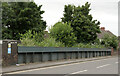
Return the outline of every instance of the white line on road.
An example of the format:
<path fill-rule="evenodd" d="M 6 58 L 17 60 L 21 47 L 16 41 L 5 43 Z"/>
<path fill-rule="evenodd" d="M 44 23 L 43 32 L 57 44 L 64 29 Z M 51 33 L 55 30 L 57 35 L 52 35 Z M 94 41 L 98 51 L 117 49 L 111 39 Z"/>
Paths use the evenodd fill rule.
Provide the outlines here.
<path fill-rule="evenodd" d="M 68 74 L 64 75 L 65 76 L 69 76 L 73 74 L 76 74 L 88 71 L 89 70 L 82 70 L 84 71 L 79 71 Z"/>
<path fill-rule="evenodd" d="M 117 64 L 118 64 L 118 62 L 114 62 Z"/>
<path fill-rule="evenodd" d="M 109 64 L 105 64 L 107 65 L 104 65 L 96 67 L 96 68 L 100 68 L 111 65 Z"/>
<path fill-rule="evenodd" d="M 89 70 L 84 70 L 82 71 L 81 71 L 70 73 L 71 74 L 76 74 L 88 71 Z"/>

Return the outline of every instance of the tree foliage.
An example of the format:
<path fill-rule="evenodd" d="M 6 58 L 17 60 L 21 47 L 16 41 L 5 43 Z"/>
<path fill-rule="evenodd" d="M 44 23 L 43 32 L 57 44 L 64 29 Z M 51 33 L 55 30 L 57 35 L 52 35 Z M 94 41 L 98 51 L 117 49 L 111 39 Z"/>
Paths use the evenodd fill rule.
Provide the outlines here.
<path fill-rule="evenodd" d="M 19 46 L 36 46 L 36 42 L 37 42 L 35 38 L 35 37 L 37 33 L 35 31 L 33 35 L 32 33 L 32 30 L 27 30 L 29 31 L 25 31 L 27 32 L 23 34 L 20 34 L 21 38 L 20 36 L 21 45 L 20 43 Z"/>
<path fill-rule="evenodd" d="M 56 23 L 50 30 L 50 33 L 52 37 L 56 38 L 56 41 L 60 41 L 65 44 L 66 48 L 67 46 L 71 46 L 76 42 L 76 38 L 73 32 L 73 30 L 71 26 L 70 25 L 70 24 L 60 22 Z"/>
<path fill-rule="evenodd" d="M 27 30 L 31 30 L 41 33 L 43 33 L 43 29 L 44 31 L 46 27 L 46 23 L 43 19 L 42 21 L 42 17 L 41 15 L 45 12 L 41 10 L 42 5 L 38 6 L 33 2 L 9 2 L 11 3 L 4 2 L 2 5 L 2 11 L 3 9 L 2 14 L 3 12 L 2 17 L 2 35 L 3 39 L 19 39 L 20 37 L 19 33 L 24 34 Z"/>
<path fill-rule="evenodd" d="M 43 41 L 38 44 L 38 46 L 43 47 L 65 47 L 63 43 L 59 41 L 56 41 L 56 39 L 52 37 L 48 38 L 47 38 L 43 40 Z"/>
<path fill-rule="evenodd" d="M 80 44 L 75 44 L 75 45 L 71 47 L 73 47 L 86 48 L 105 48 L 105 46 L 103 45 L 97 44 L 93 45 L 95 44 L 86 43 L 88 44 L 82 43 L 78 43 Z"/>
<path fill-rule="evenodd" d="M 105 47 L 110 47 L 111 48 L 112 47 L 116 49 L 117 49 L 118 45 L 118 38 L 116 36 L 112 36 L 107 34 L 105 34 L 101 41 L 101 44 L 107 46 Z"/>
<path fill-rule="evenodd" d="M 97 39 L 97 33 L 100 33 L 100 30 L 98 25 L 100 25 L 100 22 L 96 20 L 93 20 L 93 18 L 91 14 L 89 14 L 89 13 L 91 9 L 90 8 L 90 4 L 88 2 L 84 5 L 80 6 L 77 7 L 73 5 L 65 5 L 64 13 L 64 17 L 62 18 L 62 22 L 66 23 L 65 22 L 71 23 L 71 27 L 72 27 L 76 37 L 77 37 L 77 41 L 78 43 L 83 42 L 81 43 L 86 43 L 95 42 L 93 41 Z"/>
<path fill-rule="evenodd" d="M 21 39 L 21 44 L 18 45 L 21 46 L 34 46 L 47 47 L 64 47 L 64 44 L 62 42 L 58 41 L 56 41 L 56 39 L 51 37 L 47 38 L 46 38 L 40 42 L 38 41 L 40 38 L 39 34 L 41 34 L 34 31 L 32 35 L 32 30 L 28 30 L 26 33 L 22 34 L 20 34 L 21 36 L 20 41 Z M 39 38 L 38 39 L 38 37 L 39 37 Z"/>
<path fill-rule="evenodd" d="M 69 22 L 71 22 L 72 18 L 72 14 L 74 13 L 73 8 L 74 10 L 74 6 L 72 5 L 67 5 L 69 6 L 65 5 L 64 10 L 64 18 L 63 16 L 62 20 L 64 23 Z"/>

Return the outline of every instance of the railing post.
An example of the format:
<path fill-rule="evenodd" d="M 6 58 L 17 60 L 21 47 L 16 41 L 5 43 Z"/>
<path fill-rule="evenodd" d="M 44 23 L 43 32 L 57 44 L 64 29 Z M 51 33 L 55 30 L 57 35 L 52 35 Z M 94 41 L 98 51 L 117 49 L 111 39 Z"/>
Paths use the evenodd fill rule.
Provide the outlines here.
<path fill-rule="evenodd" d="M 34 53 L 33 51 L 32 58 L 32 63 L 36 62 L 33 60 L 35 60 L 34 57 Z"/>
<path fill-rule="evenodd" d="M 92 59 L 93 55 L 92 50 L 90 53 L 90 56 Z"/>
<path fill-rule="evenodd" d="M 93 50 L 93 57 L 95 57 L 95 52 Z"/>
<path fill-rule="evenodd" d="M 57 60 L 59 60 L 59 54 L 58 56 L 59 53 L 57 51 Z"/>
<path fill-rule="evenodd" d="M 85 53 L 85 58 L 87 58 L 87 50 Z"/>
<path fill-rule="evenodd" d="M 82 54 L 80 50 L 79 55 L 80 53 L 80 58 L 82 58 Z"/>
<path fill-rule="evenodd" d="M 67 51 L 65 52 L 65 56 L 66 58 L 65 58 L 67 61 Z"/>
<path fill-rule="evenodd" d="M 52 61 L 52 52 L 50 52 L 50 61 Z"/>
<path fill-rule="evenodd" d="M 43 62 L 43 51 L 41 54 L 41 62 Z"/>
<path fill-rule="evenodd" d="M 77 53 L 77 59 L 79 59 L 79 50 Z"/>
<path fill-rule="evenodd" d="M 25 65 L 27 62 L 27 51 L 25 54 Z"/>
<path fill-rule="evenodd" d="M 99 56 L 101 56 L 101 52 L 99 50 Z"/>
<path fill-rule="evenodd" d="M 103 50 L 101 53 L 103 57 L 104 55 Z"/>
<path fill-rule="evenodd" d="M 89 58 L 89 51 L 87 51 L 87 58 Z"/>

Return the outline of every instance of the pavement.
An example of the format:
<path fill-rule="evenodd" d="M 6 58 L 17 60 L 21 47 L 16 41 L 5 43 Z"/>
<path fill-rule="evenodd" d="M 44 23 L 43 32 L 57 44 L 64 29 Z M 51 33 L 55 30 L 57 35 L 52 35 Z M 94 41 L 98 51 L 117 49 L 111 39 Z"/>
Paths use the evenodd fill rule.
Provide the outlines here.
<path fill-rule="evenodd" d="M 15 73 L 20 74 L 47 74 L 45 73 L 50 74 L 69 74 L 70 71 L 70 74 L 83 73 L 81 72 L 92 73 L 94 72 L 94 69 L 89 71 L 87 70 L 89 69 L 85 69 L 83 68 L 87 68 L 91 69 L 97 66 L 98 66 L 98 68 L 104 67 L 105 66 L 109 66 L 114 63 L 117 64 L 117 58 L 115 57 L 109 56 L 105 56 L 107 57 L 99 57 L 95 58 L 81 59 L 67 60 L 55 61 L 49 62 L 35 63 L 27 64 L 23 64 L 19 66 L 14 66 L 6 67 L 2 68 L 2 73 L 5 74 L 17 74 Z M 115 66 L 110 67 L 106 70 L 110 69 L 113 70 L 114 68 L 114 71 L 110 71 L 110 73 L 115 74 L 117 73 L 116 68 L 119 67 L 115 65 Z M 96 75 L 98 73 L 99 69 L 96 73 L 95 71 Z M 99 72 L 100 73 L 105 72 L 103 71 L 105 70 Z M 81 66 L 81 63 L 85 63 L 87 64 L 82 64 Z M 72 65 L 74 67 L 72 67 L 68 65 Z M 95 62 L 95 64 L 94 64 L 91 62 Z M 111 62 L 111 64 L 110 64 L 107 62 Z M 98 65 L 101 63 L 101 66 Z M 104 61 L 109 60 L 106 62 Z M 109 72 L 104 73 L 106 74 Z M 101 62 L 98 61 L 103 61 Z M 66 66 L 67 65 L 69 66 Z M 77 71 L 78 70 L 80 71 Z"/>

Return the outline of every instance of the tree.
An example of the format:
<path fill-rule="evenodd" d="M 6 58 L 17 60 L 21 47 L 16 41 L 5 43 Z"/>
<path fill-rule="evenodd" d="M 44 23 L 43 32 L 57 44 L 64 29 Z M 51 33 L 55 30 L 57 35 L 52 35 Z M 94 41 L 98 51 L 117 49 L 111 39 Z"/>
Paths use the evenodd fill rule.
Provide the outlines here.
<path fill-rule="evenodd" d="M 64 17 L 62 18 L 62 22 L 65 22 L 63 23 L 68 22 L 68 23 L 71 22 L 72 18 L 73 11 L 74 7 L 73 5 L 67 5 L 69 6 L 65 5 L 64 12 Z"/>
<path fill-rule="evenodd" d="M 41 11 L 41 9 L 42 5 L 38 6 L 33 2 L 13 2 L 7 3 L 5 2 L 1 5 L 3 6 L 2 8 L 3 12 L 2 10 L 3 13 L 2 18 L 2 38 L 5 39 L 20 39 L 20 37 L 19 33 L 24 34 L 26 31 L 31 30 L 35 31 L 39 33 L 43 34 L 43 29 L 44 31 L 46 27 L 46 23 L 43 19 L 42 21 L 42 16 L 41 16 L 44 12 L 45 11 Z"/>
<path fill-rule="evenodd" d="M 100 22 L 96 20 L 93 20 L 93 18 L 91 14 L 89 14 L 89 13 L 91 9 L 90 8 L 90 4 L 88 2 L 84 5 L 80 6 L 76 7 L 77 6 L 71 6 L 70 8 L 70 5 L 66 6 L 65 5 L 64 17 L 62 19 L 63 22 L 66 22 L 71 23 L 71 27 L 72 27 L 76 37 L 77 37 L 77 42 L 80 43 L 80 42 L 85 43 L 94 43 L 94 40 L 98 39 L 97 38 L 97 33 L 100 33 L 100 30 L 98 25 L 100 25 Z M 72 15 L 71 13 L 69 14 L 68 12 L 70 11 L 65 9 L 69 9 L 72 11 Z M 70 20 L 69 18 L 70 16 Z"/>
<path fill-rule="evenodd" d="M 116 36 L 112 36 L 107 34 L 105 34 L 103 38 L 101 40 L 101 44 L 104 45 L 106 46 L 104 47 L 114 47 L 112 48 L 117 49 L 118 45 L 118 38 Z"/>
<path fill-rule="evenodd" d="M 56 41 L 60 41 L 65 44 L 66 47 L 70 47 L 71 46 L 76 42 L 76 38 L 73 32 L 73 30 L 71 26 L 70 25 L 70 24 L 59 22 L 55 24 L 50 30 L 50 35 L 56 39 Z"/>

